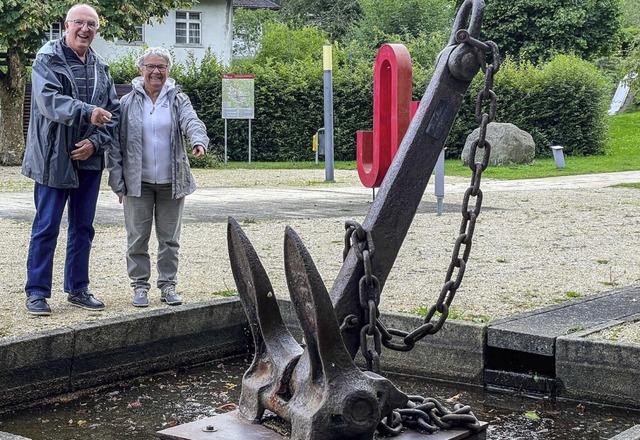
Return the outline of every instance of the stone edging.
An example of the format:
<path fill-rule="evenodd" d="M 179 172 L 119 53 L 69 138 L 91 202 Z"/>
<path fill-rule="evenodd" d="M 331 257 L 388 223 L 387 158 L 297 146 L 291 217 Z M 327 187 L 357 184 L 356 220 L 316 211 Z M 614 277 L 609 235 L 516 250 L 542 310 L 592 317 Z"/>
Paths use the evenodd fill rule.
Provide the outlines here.
<path fill-rule="evenodd" d="M 238 298 L 228 298 L 208 302 L 145 312 L 137 315 L 103 320 L 21 337 L 0 339 L 0 409 L 23 404 L 47 397 L 93 387 L 181 366 L 250 353 L 251 340 L 245 315 Z M 640 350 L 639 345 L 597 341 L 584 338 L 590 332 L 584 331 L 556 338 L 555 365 L 556 397 L 575 400 L 586 399 L 596 402 L 640 408 L 640 371 L 637 367 Z M 410 353 L 385 350 L 382 357 L 382 370 L 475 386 L 485 386 L 487 325 L 450 320 L 437 335 L 424 338 Z M 421 323 L 420 317 L 401 314 L 386 314 L 382 318 L 388 327 L 411 330 Z M 296 338 L 300 331 L 289 301 L 279 300 L 282 316 Z"/>

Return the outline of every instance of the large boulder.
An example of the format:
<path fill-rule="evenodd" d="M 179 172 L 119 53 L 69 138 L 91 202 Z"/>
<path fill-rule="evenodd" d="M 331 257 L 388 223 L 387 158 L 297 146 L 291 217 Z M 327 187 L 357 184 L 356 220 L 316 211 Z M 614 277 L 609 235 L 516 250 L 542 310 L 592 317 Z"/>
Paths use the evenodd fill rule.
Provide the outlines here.
<path fill-rule="evenodd" d="M 535 154 L 535 142 L 530 134 L 514 125 L 509 123 L 497 123 L 493 122 L 488 124 L 487 129 L 486 140 L 491 144 L 491 151 L 489 161 L 489 165 L 494 166 L 516 164 L 525 164 L 533 161 Z M 479 128 L 477 128 L 467 137 L 461 157 L 463 163 L 468 165 L 471 146 L 479 137 Z M 475 162 L 481 162 L 484 156 L 484 149 L 478 148 L 476 153 Z"/>

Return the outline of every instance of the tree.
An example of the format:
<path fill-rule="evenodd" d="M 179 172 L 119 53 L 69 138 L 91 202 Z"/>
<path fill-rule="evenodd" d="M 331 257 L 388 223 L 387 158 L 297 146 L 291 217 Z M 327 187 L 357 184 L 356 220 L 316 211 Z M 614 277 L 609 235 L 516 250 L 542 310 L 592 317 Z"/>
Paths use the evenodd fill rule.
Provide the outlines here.
<path fill-rule="evenodd" d="M 313 25 L 327 33 L 332 41 L 341 40 L 352 25 L 358 21 L 361 12 L 359 0 L 284 0 L 280 2 L 282 6 L 281 12 L 284 19 L 303 26 Z"/>
<path fill-rule="evenodd" d="M 502 54 L 511 56 L 516 59 L 530 61 L 536 63 L 547 61 L 555 54 L 574 54 L 587 60 L 613 53 L 619 46 L 619 33 L 621 28 L 622 0 L 492 0 L 486 5 L 483 29 L 484 39 L 494 40 L 499 46 Z"/>
<path fill-rule="evenodd" d="M 420 64 L 425 67 L 433 65 L 436 56 L 446 43 L 450 35 L 456 11 L 452 0 L 360 0 L 362 15 L 358 24 L 349 33 L 349 52 L 351 57 L 367 59 L 374 59 L 380 46 L 385 43 L 400 43 L 406 45 L 411 54 L 412 62 Z"/>
<path fill-rule="evenodd" d="M 624 25 L 631 27 L 640 28 L 640 3 L 636 0 L 623 0 L 623 9 Z"/>
<path fill-rule="evenodd" d="M 67 0 L 0 0 L 0 48 L 6 49 L 6 65 L 0 69 L 0 114 L 2 123 L 0 123 L 0 165 L 17 165 L 21 162 L 24 151 L 23 124 L 23 105 L 29 55 L 35 53 L 45 40 L 45 33 L 53 22 L 63 22 L 67 11 L 75 2 Z M 162 20 L 172 9 L 187 8 L 193 6 L 194 0 L 132 0 L 125 2 L 98 0 L 91 3 L 100 16 L 101 25 L 99 32 L 104 38 L 114 38 L 131 39 L 135 37 L 135 26 L 144 23 L 149 23 L 152 17 Z"/>
<path fill-rule="evenodd" d="M 234 11 L 234 37 L 233 48 L 234 58 L 254 58 L 260 49 L 261 41 L 264 34 L 264 28 L 265 24 L 278 21 L 278 15 L 274 10 L 260 9 L 255 10 L 239 8 Z"/>
<path fill-rule="evenodd" d="M 265 31 L 261 42 L 261 46 L 256 56 L 255 61 L 259 64 L 265 64 L 270 60 L 276 60 L 280 63 L 288 63 L 308 58 L 311 59 L 322 60 L 323 51 L 323 45 L 328 42 L 326 35 L 316 27 L 311 26 L 299 27 L 291 27 L 284 23 L 272 22 L 264 25 Z"/>

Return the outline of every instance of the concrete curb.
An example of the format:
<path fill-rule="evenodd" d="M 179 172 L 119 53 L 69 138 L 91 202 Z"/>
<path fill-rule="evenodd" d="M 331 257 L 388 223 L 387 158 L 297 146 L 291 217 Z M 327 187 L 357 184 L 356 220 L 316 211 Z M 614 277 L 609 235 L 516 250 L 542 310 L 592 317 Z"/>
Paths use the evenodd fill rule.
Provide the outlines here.
<path fill-rule="evenodd" d="M 610 439 L 611 440 L 640 440 L 640 425 L 637 425 L 629 429 Z"/>
<path fill-rule="evenodd" d="M 251 340 L 245 315 L 238 297 L 147 312 L 136 315 L 104 320 L 37 334 L 0 340 L 0 388 L 4 391 L 0 396 L 0 408 L 24 404 L 44 398 L 182 366 L 251 353 Z M 555 345 L 555 375 L 552 379 L 558 383 L 556 397 L 574 400 L 583 400 L 640 408 L 640 372 L 637 368 L 637 360 L 640 356 L 640 346 L 591 340 L 586 337 L 593 329 L 556 338 Z M 385 349 L 381 357 L 383 371 L 466 384 L 470 386 L 486 386 L 487 350 L 487 325 L 449 320 L 438 334 L 420 340 L 411 352 L 398 352 Z M 400 314 L 385 314 L 381 318 L 387 327 L 411 331 L 423 322 L 418 316 Z M 283 318 L 295 337 L 300 340 L 300 329 L 289 301 L 280 299 L 279 304 Z M 362 357 L 355 359 L 362 365 Z"/>
<path fill-rule="evenodd" d="M 244 312 L 237 298 L 227 298 L 209 302 L 151 311 L 136 315 L 107 319 L 78 325 L 65 329 L 54 330 L 26 336 L 0 339 L 0 388 L 4 391 L 0 396 L 0 407 L 22 404 L 39 399 L 191 364 L 244 354 L 248 353 L 250 342 Z"/>
<path fill-rule="evenodd" d="M 559 382 L 559 395 L 568 399 L 589 400 L 616 405 L 621 405 L 640 408 L 640 370 L 639 366 L 640 352 L 637 346 L 632 344 L 596 341 L 584 339 L 588 332 L 582 332 L 586 334 L 577 334 L 558 338 L 556 342 L 556 376 Z"/>

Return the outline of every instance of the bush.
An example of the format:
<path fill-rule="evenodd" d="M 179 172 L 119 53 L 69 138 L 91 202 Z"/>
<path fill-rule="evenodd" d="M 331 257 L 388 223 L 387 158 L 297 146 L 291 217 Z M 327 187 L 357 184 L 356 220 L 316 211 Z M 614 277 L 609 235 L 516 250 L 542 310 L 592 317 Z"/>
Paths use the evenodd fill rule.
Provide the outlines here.
<path fill-rule="evenodd" d="M 270 58 L 262 64 L 246 59 L 230 68 L 223 67 L 212 54 L 208 54 L 198 66 L 194 59 L 183 65 L 174 65 L 171 74 L 189 96 L 200 118 L 205 122 L 210 139 L 209 156 L 224 161 L 224 121 L 221 117 L 221 79 L 223 73 L 251 73 L 255 75 L 255 118 L 252 122 L 251 139 L 251 158 L 256 161 L 312 161 L 315 155 L 312 149 L 312 137 L 324 124 L 323 72 L 321 59 L 315 55 L 291 60 L 286 63 Z M 610 93 L 609 84 L 594 66 L 576 57 L 561 55 L 539 68 L 525 62 L 518 64 L 506 60 L 495 79 L 494 90 L 498 96 L 497 122 L 510 122 L 534 136 L 537 157 L 551 155 L 550 144 L 562 145 L 566 154 L 579 155 L 602 154 L 606 137 L 606 114 Z M 333 76 L 334 160 L 350 161 L 356 158 L 356 131 L 372 129 L 373 95 L 373 61 L 349 59 L 341 48 L 335 47 Z M 467 136 L 478 124 L 475 118 L 476 97 L 483 84 L 483 75 L 479 73 L 470 86 L 446 144 L 448 158 L 459 158 Z M 233 161 L 247 161 L 249 138 L 248 122 L 244 120 L 227 120 L 227 158 Z M 432 67 L 413 66 L 413 100 L 420 100 L 432 75 Z M 133 59 L 111 64 L 114 76 L 124 81 L 134 63 Z"/>
<path fill-rule="evenodd" d="M 563 145 L 565 154 L 576 155 L 586 155 L 603 154 L 607 135 L 606 113 L 610 96 L 610 87 L 602 74 L 591 64 L 573 56 L 560 55 L 553 58 L 548 64 L 538 67 L 526 62 L 519 64 L 507 61 L 503 65 L 495 77 L 494 90 L 498 97 L 498 106 L 496 122 L 509 122 L 530 133 L 536 143 L 536 157 L 551 156 L 550 145 Z M 448 148 L 447 156 L 451 158 L 460 156 L 466 137 L 477 124 L 475 120 L 475 100 L 478 92 L 483 85 L 481 74 L 474 81 L 468 92 L 447 144 Z"/>

